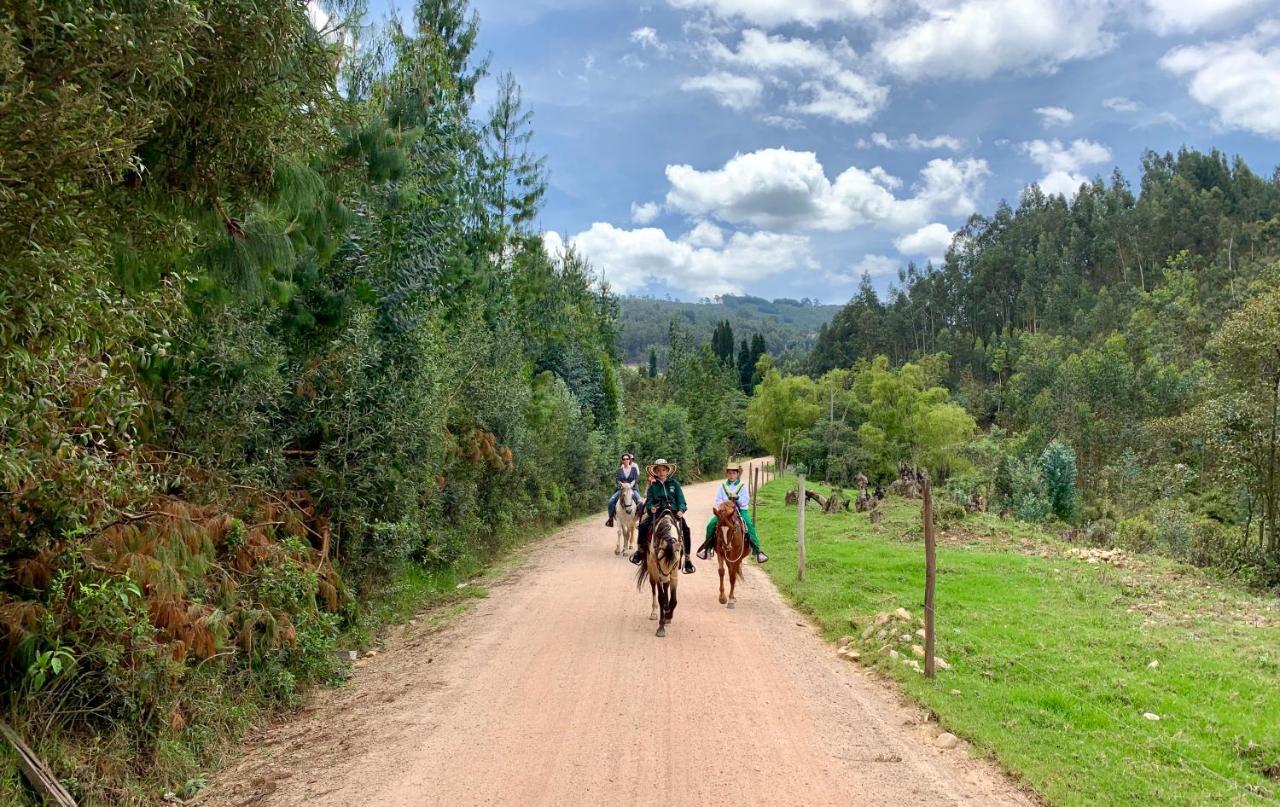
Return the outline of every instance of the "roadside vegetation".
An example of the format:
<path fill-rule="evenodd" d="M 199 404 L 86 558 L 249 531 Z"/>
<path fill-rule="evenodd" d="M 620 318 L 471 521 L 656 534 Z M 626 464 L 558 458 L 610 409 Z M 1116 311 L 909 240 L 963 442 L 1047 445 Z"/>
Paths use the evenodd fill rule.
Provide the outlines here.
<path fill-rule="evenodd" d="M 806 581 L 796 581 L 796 507 L 782 502 L 796 478 L 784 476 L 762 488 L 757 520 L 772 560 L 762 568 L 796 608 L 812 617 L 829 640 L 851 639 L 858 661 L 897 682 L 905 693 L 935 713 L 944 728 L 971 743 L 974 751 L 990 757 L 1055 805 L 1157 805 L 1256 804 L 1280 797 L 1280 602 L 1185 564 L 1152 556 L 1090 554 L 1024 522 L 947 507 L 940 509 L 937 598 L 937 655 L 947 663 L 932 682 L 914 668 L 925 580 L 920 500 L 890 496 L 878 509 L 884 520 L 873 524 L 867 512 L 822 513 L 811 504 L 806 521 Z M 907 621 L 894 614 L 901 607 L 911 614 Z"/>

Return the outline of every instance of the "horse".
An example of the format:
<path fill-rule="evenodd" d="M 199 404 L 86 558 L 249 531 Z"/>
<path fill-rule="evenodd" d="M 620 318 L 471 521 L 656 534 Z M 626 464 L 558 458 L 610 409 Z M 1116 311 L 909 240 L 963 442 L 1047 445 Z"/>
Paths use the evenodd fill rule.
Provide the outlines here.
<path fill-rule="evenodd" d="M 713 509 L 717 520 L 715 549 L 718 561 L 718 570 L 720 583 L 719 602 L 734 610 L 736 601 L 735 595 L 736 581 L 742 576 L 741 565 L 749 550 L 749 543 L 746 538 L 745 526 L 735 501 L 727 501 Z M 730 589 L 727 598 L 724 589 L 724 581 L 726 565 L 729 573 Z"/>
<path fill-rule="evenodd" d="M 651 528 L 646 561 L 641 567 L 637 576 L 637 591 L 647 579 L 650 584 L 653 601 L 650 619 L 660 621 L 655 636 L 664 638 L 666 634 L 665 626 L 672 621 L 677 602 L 677 589 L 684 553 L 683 537 L 678 517 L 671 510 L 664 510 L 656 516 Z"/>
<path fill-rule="evenodd" d="M 638 520 L 638 508 L 634 502 L 632 485 L 628 482 L 619 483 L 620 493 L 618 503 L 619 511 L 615 511 L 617 532 L 617 543 L 615 549 L 615 555 L 625 555 L 630 554 L 635 544 L 635 530 Z"/>

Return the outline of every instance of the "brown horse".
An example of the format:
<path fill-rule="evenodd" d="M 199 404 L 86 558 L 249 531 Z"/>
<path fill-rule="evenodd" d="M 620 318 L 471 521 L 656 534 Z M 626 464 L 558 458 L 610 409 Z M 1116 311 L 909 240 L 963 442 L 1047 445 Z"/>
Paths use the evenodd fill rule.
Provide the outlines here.
<path fill-rule="evenodd" d="M 660 623 L 655 634 L 658 638 L 666 635 L 665 627 L 672 619 L 677 603 L 677 587 L 684 556 L 683 536 L 678 518 L 672 511 L 664 511 L 655 517 L 650 532 L 646 561 L 641 567 L 637 576 L 637 590 L 646 580 L 650 583 L 653 600 L 653 608 L 650 619 L 658 619 Z"/>
<path fill-rule="evenodd" d="M 741 565 L 748 552 L 745 527 L 735 501 L 727 501 L 716 507 L 714 512 L 717 519 L 716 532 L 716 551 L 720 584 L 719 602 L 731 609 L 736 607 L 735 589 L 738 578 L 742 576 Z M 726 566 L 728 567 L 730 586 L 727 598 L 724 588 L 724 581 Z"/>

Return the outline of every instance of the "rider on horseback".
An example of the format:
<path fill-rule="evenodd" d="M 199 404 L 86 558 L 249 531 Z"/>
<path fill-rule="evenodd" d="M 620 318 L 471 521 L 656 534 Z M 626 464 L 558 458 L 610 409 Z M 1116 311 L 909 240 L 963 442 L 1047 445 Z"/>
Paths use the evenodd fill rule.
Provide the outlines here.
<path fill-rule="evenodd" d="M 649 482 L 644 503 L 644 512 L 641 518 L 636 552 L 630 558 L 632 563 L 638 565 L 642 563 L 647 553 L 651 530 L 655 516 L 665 509 L 677 514 L 684 543 L 684 558 L 683 573 L 690 574 L 695 571 L 691 558 L 691 539 L 689 527 L 683 517 L 688 508 L 681 485 L 672 475 L 676 468 L 664 459 L 658 459 L 648 467 Z"/>
<path fill-rule="evenodd" d="M 742 466 L 736 463 L 726 466 L 726 480 L 717 489 L 713 506 L 718 506 L 729 501 L 735 501 L 747 531 L 748 538 L 757 563 L 763 563 L 768 560 L 768 556 L 761 550 L 756 529 L 750 514 L 750 493 L 748 487 L 741 478 Z M 708 560 L 710 552 L 714 550 L 716 545 L 715 530 L 719 519 L 713 515 L 706 528 L 706 539 L 696 554 L 701 560 Z"/>
<path fill-rule="evenodd" d="M 634 456 L 629 453 L 624 453 L 621 458 L 621 463 L 615 477 L 618 488 L 609 499 L 607 527 L 613 527 L 617 504 L 621 495 L 621 485 L 628 482 L 631 486 L 633 500 L 637 507 L 642 503 L 637 491 L 638 473 L 638 468 L 634 463 Z"/>

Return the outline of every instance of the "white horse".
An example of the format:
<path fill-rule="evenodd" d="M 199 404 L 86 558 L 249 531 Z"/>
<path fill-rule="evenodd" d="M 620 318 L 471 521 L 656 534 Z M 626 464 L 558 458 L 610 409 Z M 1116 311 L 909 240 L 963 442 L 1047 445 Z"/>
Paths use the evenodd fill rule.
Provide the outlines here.
<path fill-rule="evenodd" d="M 615 516 L 615 522 L 617 530 L 617 543 L 615 549 L 615 555 L 630 555 L 635 545 L 635 531 L 638 521 L 638 507 L 635 502 L 631 483 L 619 482 L 620 493 Z"/>

